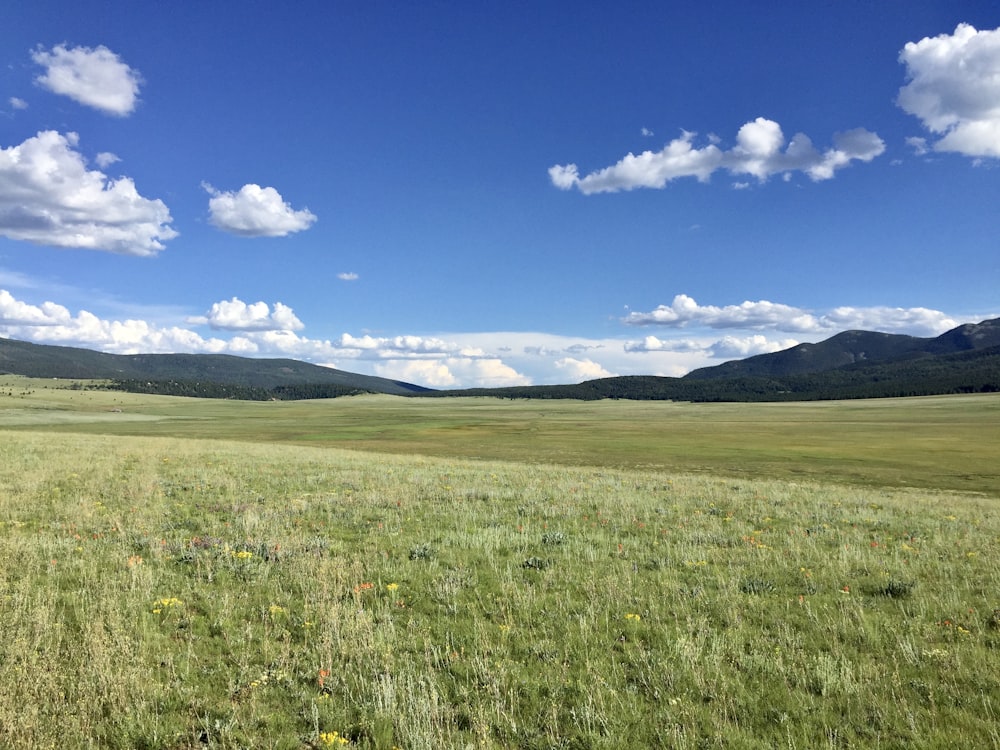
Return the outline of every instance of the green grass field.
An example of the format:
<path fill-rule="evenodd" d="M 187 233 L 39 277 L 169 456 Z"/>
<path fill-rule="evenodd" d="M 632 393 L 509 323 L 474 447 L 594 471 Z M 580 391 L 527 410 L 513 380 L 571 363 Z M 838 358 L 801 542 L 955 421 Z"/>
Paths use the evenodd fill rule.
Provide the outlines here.
<path fill-rule="evenodd" d="M 366 397 L 320 402 L 245 404 L 63 389 L 56 383 L 0 378 L 0 738 L 10 748 L 759 748 L 975 748 L 1000 746 L 1000 532 L 997 397 L 770 405 L 445 401 Z"/>
<path fill-rule="evenodd" d="M 0 429 L 213 439 L 347 448 L 381 453 L 657 470 L 748 478 L 773 478 L 879 486 L 960 490 L 996 494 L 1000 484 L 1000 399 L 995 394 L 872 400 L 765 404 L 702 404 L 620 401 L 510 401 L 494 399 L 408 399 L 383 395 L 312 401 L 262 403 L 150 396 L 114 392 L 69 390 L 57 381 L 36 381 L 0 376 Z"/>

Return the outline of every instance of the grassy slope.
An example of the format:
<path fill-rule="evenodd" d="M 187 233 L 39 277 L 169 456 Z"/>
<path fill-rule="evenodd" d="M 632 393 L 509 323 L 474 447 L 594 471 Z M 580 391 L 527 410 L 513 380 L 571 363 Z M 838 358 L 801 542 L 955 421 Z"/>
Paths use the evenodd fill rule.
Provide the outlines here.
<path fill-rule="evenodd" d="M 316 748 L 321 747 L 414 748 L 996 747 L 1000 722 L 1000 568 L 996 498 L 639 471 L 380 455 L 277 444 L 4 431 L 0 444 L 0 733 L 7 748 Z"/>
<path fill-rule="evenodd" d="M 806 404 L 706 405 L 359 398 L 307 403 L 251 404 L 67 390 L 58 383 L 2 379 L 0 403 L 0 733 L 7 747 L 195 748 L 302 747 L 428 748 L 993 747 L 1000 745 L 1000 582 L 997 396 Z"/>

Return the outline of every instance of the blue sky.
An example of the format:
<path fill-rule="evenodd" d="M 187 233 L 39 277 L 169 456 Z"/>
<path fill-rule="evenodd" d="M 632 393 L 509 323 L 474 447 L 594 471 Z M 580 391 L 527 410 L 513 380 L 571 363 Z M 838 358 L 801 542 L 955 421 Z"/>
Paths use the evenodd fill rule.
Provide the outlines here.
<path fill-rule="evenodd" d="M 20 4 L 0 28 L 0 336 L 114 352 L 212 352 L 296 359 L 443 388 L 575 382 L 610 375 L 671 375 L 860 328 L 926 336 L 1000 314 L 1000 9 L 995 2 L 562 3 L 93 2 Z"/>

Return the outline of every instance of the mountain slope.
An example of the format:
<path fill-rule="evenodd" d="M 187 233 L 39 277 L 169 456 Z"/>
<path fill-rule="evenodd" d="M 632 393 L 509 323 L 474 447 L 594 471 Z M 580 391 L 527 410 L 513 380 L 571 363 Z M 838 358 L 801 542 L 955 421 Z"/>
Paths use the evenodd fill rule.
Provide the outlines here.
<path fill-rule="evenodd" d="M 401 395 L 411 395 L 429 390 L 415 385 L 378 377 L 351 373 L 290 359 L 257 359 L 218 354 L 153 354 L 115 355 L 79 348 L 36 344 L 0 338 L 0 372 L 33 377 L 84 379 L 208 382 L 268 389 L 306 385 L 325 385 L 342 389 Z"/>
<path fill-rule="evenodd" d="M 1000 345 L 1000 318 L 974 324 L 965 324 L 934 338 L 927 338 L 856 330 L 844 332 L 817 343 L 801 344 L 786 350 L 751 357 L 693 371 L 684 377 L 693 380 L 738 377 L 783 377 L 819 373 L 851 365 L 874 364 L 908 360 L 928 356 L 939 356 Z"/>

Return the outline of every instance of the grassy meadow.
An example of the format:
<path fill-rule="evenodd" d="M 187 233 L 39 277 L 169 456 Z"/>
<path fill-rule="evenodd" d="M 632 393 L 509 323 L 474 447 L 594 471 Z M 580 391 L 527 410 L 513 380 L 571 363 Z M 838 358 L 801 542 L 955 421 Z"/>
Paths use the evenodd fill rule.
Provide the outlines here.
<path fill-rule="evenodd" d="M 996 396 L 853 403 L 750 405 L 520 403 L 362 398 L 310 403 L 241 404 L 62 389 L 55 384 L 0 378 L 0 738 L 10 748 L 813 748 L 1000 747 L 1000 530 Z"/>

